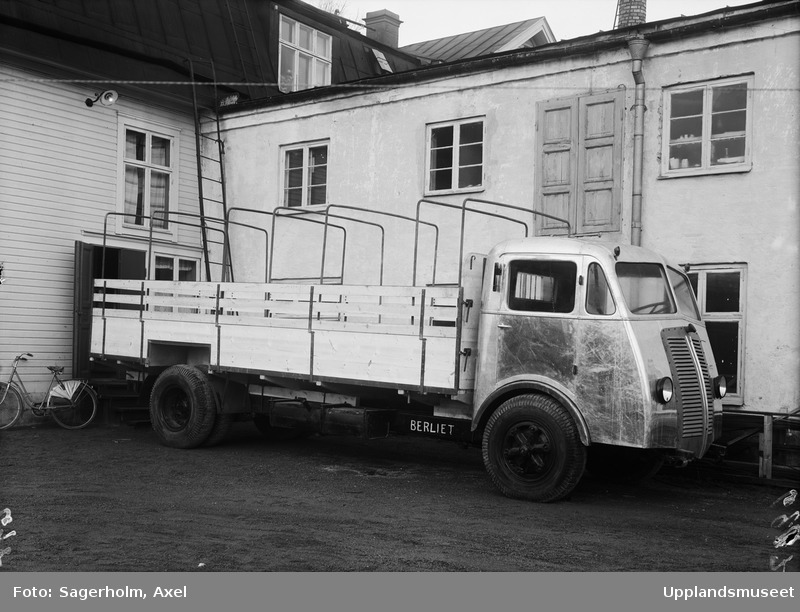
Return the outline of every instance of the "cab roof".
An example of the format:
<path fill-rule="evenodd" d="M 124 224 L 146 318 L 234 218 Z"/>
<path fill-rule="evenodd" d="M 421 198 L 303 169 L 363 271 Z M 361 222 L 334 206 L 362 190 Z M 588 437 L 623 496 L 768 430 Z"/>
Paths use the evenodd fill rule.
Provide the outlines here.
<path fill-rule="evenodd" d="M 589 239 L 553 237 L 530 237 L 505 241 L 495 246 L 490 253 L 490 258 L 496 258 L 505 254 L 524 255 L 589 255 L 613 265 L 616 261 L 629 262 L 640 262 L 659 263 L 665 265 L 669 263 L 664 257 L 655 252 L 645 248 L 623 243 Z"/>

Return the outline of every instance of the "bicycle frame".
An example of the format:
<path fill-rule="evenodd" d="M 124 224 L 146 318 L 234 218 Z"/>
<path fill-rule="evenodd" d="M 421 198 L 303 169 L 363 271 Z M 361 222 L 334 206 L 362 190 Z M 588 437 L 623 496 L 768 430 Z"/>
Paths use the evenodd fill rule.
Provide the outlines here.
<path fill-rule="evenodd" d="M 18 366 L 19 358 L 15 358 L 12 365 L 12 370 L 7 381 L 7 386 L 0 397 L 0 403 L 5 399 L 8 389 L 13 386 L 19 393 L 26 407 L 31 410 L 46 410 L 51 409 L 50 402 L 53 396 L 53 390 L 57 389 L 57 385 L 63 385 L 56 372 L 52 372 L 52 376 L 47 390 L 45 395 L 45 399 L 40 402 L 34 402 L 29 391 L 27 389 L 17 370 Z"/>

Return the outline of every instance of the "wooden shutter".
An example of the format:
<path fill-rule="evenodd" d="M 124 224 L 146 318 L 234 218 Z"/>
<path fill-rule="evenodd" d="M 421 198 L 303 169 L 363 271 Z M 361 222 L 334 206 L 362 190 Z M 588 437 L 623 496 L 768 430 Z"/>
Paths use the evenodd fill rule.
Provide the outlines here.
<path fill-rule="evenodd" d="M 622 130 L 624 115 L 624 89 L 611 92 L 539 103 L 537 122 L 539 149 L 536 167 L 536 193 L 535 210 L 566 219 L 570 222 L 573 233 L 582 234 L 619 231 L 621 210 Z M 538 234 L 562 235 L 567 233 L 566 227 L 559 222 L 539 217 L 537 221 Z"/>
<path fill-rule="evenodd" d="M 580 141 L 578 167 L 578 203 L 576 211 L 576 233 L 612 232 L 620 230 L 621 166 L 621 138 L 624 104 L 624 91 L 620 90 L 606 94 L 581 97 L 579 103 L 580 125 L 579 137 Z"/>
<path fill-rule="evenodd" d="M 576 120 L 577 116 L 578 100 L 576 98 L 539 103 L 537 123 L 540 153 L 537 157 L 536 181 L 537 191 L 535 210 L 568 220 L 573 224 L 572 213 L 575 207 L 576 187 L 575 182 L 577 150 L 576 146 L 578 127 Z M 536 223 L 539 233 L 550 234 L 567 234 L 567 226 L 557 221 L 537 216 Z"/>

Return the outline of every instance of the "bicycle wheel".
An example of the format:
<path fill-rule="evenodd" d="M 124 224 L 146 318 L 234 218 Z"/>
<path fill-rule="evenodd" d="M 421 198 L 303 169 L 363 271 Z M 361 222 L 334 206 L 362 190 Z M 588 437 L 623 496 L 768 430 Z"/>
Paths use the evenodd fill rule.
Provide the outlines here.
<path fill-rule="evenodd" d="M 19 417 L 22 411 L 23 405 L 22 399 L 16 388 L 5 383 L 0 383 L 0 430 L 11 427 Z"/>
<path fill-rule="evenodd" d="M 74 379 L 61 381 L 62 386 L 67 392 L 69 399 L 58 397 L 51 397 L 50 406 L 54 420 L 61 426 L 68 429 L 80 429 L 90 424 L 96 415 L 98 402 L 96 392 L 84 381 Z"/>

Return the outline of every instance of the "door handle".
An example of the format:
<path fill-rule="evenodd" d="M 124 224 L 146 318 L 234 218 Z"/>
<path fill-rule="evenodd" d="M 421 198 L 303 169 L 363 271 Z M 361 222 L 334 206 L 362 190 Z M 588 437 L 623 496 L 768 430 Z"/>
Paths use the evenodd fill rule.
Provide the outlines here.
<path fill-rule="evenodd" d="M 498 324 L 497 327 L 501 329 L 510 329 L 511 327 L 510 325 L 506 324 Z"/>

